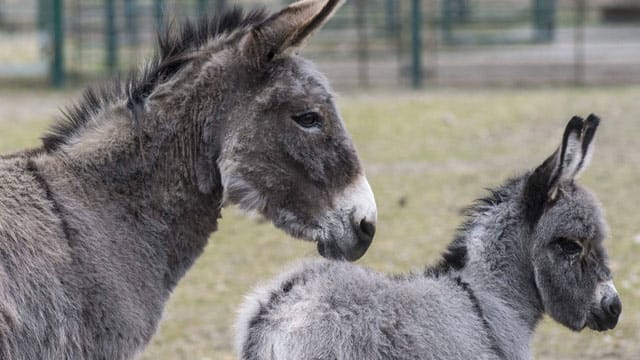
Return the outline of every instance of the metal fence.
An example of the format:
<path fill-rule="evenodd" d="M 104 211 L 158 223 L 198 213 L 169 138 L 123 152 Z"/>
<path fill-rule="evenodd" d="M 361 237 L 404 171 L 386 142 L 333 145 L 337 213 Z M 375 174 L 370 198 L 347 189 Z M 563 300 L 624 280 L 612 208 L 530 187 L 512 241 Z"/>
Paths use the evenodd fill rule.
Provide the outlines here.
<path fill-rule="evenodd" d="M 338 88 L 372 87 L 377 88 L 498 85 L 505 86 L 562 84 L 601 84 L 640 83 L 640 2 L 628 0 L 466 0 L 349 0 L 332 21 L 316 37 L 304 51 L 304 55 L 314 60 Z M 279 7 L 291 1 L 281 0 L 0 0 L 0 78 L 47 78 L 56 86 L 69 79 L 103 77 L 134 67 L 154 50 L 156 32 L 169 19 L 193 18 L 205 12 L 213 13 L 231 5 Z"/>

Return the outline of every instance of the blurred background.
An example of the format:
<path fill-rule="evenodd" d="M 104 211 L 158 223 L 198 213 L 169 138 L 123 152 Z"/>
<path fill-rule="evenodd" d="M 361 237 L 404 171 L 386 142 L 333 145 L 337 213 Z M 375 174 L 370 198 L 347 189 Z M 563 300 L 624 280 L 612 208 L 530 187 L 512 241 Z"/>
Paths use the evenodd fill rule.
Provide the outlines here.
<path fill-rule="evenodd" d="M 425 86 L 546 85 L 576 84 L 594 85 L 640 83 L 640 1 L 631 0 L 350 0 L 304 53 L 330 75 L 337 88 L 405 88 Z M 281 0 L 246 1 L 218 0 L 0 0 L 0 79 L 48 79 L 51 84 L 58 86 L 69 80 L 80 81 L 102 77 L 137 66 L 154 49 L 156 32 L 168 21 L 175 21 L 205 13 L 214 13 L 232 5 L 278 7 L 288 2 Z"/>
<path fill-rule="evenodd" d="M 378 202 L 380 220 L 375 242 L 360 263 L 384 272 L 414 271 L 436 261 L 462 220 L 459 210 L 507 177 L 538 165 L 557 147 L 566 121 L 575 114 L 597 113 L 604 119 L 596 140 L 598 146 L 593 163 L 581 181 L 597 194 L 607 211 L 612 233 L 606 244 L 613 273 L 623 301 L 623 314 L 617 329 L 606 333 L 573 333 L 550 320 L 543 320 L 532 345 L 538 359 L 640 359 L 640 222 L 638 218 L 640 163 L 637 138 L 640 134 L 640 0 L 350 0 L 301 53 L 317 63 L 339 93 L 339 106 L 363 160 Z M 0 0 L 0 153 L 37 145 L 39 137 L 63 107 L 72 103 L 83 87 L 135 68 L 154 51 L 156 34 L 165 24 L 234 6 L 280 8 L 291 0 Z M 159 331 L 142 357 L 146 359 L 233 359 L 232 328 L 235 310 L 249 288 L 283 270 L 286 263 L 305 256 L 316 256 L 314 245 L 292 240 L 272 226 L 227 209 L 204 255 L 177 288 L 168 305 Z"/>

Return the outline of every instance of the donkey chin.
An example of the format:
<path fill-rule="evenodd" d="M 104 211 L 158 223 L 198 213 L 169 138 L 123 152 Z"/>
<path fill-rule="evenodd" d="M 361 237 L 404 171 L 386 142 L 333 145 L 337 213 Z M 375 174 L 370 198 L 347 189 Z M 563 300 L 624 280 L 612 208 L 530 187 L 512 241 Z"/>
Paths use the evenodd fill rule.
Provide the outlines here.
<path fill-rule="evenodd" d="M 354 216 L 355 210 L 338 210 L 330 212 L 312 225 L 307 224 L 295 214 L 286 210 L 279 210 L 273 221 L 274 225 L 294 237 L 317 242 L 317 249 L 320 255 L 326 258 L 340 260 L 355 261 L 364 255 L 372 241 L 375 227 L 363 224 L 370 224 L 364 220 L 356 221 Z"/>
<path fill-rule="evenodd" d="M 317 243 L 317 248 L 320 255 L 326 258 L 340 260 L 354 261 L 363 256 L 371 244 L 375 234 L 377 218 L 377 210 L 374 195 L 365 176 L 361 174 L 354 183 L 346 188 L 333 199 L 333 207 L 325 210 L 323 214 L 317 218 L 310 221 L 306 221 L 296 214 L 285 209 L 277 209 L 272 219 L 275 226 L 296 237 L 313 241 Z"/>
<path fill-rule="evenodd" d="M 374 196 L 369 184 L 364 175 L 359 176 L 354 183 L 346 188 L 332 199 L 333 207 L 324 211 L 318 216 L 307 219 L 302 215 L 284 208 L 270 206 L 268 199 L 264 196 L 249 183 L 238 176 L 223 176 L 222 180 L 224 187 L 223 204 L 237 204 L 243 211 L 260 214 L 273 222 L 276 227 L 286 232 L 293 237 L 316 242 L 319 254 L 326 258 L 340 260 L 354 261 L 363 256 L 372 242 L 375 233 L 377 218 L 377 210 Z"/>

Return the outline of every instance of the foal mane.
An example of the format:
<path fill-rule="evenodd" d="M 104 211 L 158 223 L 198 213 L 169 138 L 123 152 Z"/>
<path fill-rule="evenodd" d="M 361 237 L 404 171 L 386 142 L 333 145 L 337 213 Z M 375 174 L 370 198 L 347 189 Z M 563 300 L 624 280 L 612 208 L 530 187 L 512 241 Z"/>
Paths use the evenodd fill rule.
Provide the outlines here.
<path fill-rule="evenodd" d="M 58 118 L 42 138 L 44 148 L 46 152 L 54 152 L 75 135 L 78 129 L 82 128 L 85 124 L 108 105 L 126 99 L 128 108 L 132 111 L 134 122 L 138 123 L 137 109 L 158 85 L 168 80 L 185 66 L 191 60 L 190 53 L 205 45 L 210 41 L 228 34 L 246 30 L 250 27 L 264 22 L 268 17 L 267 11 L 262 8 L 250 11 L 246 13 L 239 7 L 234 7 L 216 16 L 202 16 L 195 22 L 187 20 L 176 29 L 170 21 L 166 23 L 163 31 L 158 33 L 158 44 L 156 53 L 143 65 L 142 69 L 131 71 L 123 81 L 119 76 L 104 84 L 87 88 L 84 92 L 79 102 L 62 110 L 62 116 Z"/>
<path fill-rule="evenodd" d="M 496 188 L 486 188 L 489 193 L 487 196 L 475 200 L 470 206 L 463 208 L 462 212 L 466 219 L 457 229 L 453 240 L 448 246 L 439 262 L 432 266 L 426 268 L 424 272 L 425 276 L 432 277 L 438 277 L 447 273 L 453 270 L 463 269 L 467 262 L 467 250 L 466 239 L 469 233 L 473 229 L 476 219 L 492 208 L 510 200 L 517 193 L 516 188 L 524 177 L 515 177 L 507 180 L 503 185 Z M 529 177 L 526 174 L 524 178 Z"/>

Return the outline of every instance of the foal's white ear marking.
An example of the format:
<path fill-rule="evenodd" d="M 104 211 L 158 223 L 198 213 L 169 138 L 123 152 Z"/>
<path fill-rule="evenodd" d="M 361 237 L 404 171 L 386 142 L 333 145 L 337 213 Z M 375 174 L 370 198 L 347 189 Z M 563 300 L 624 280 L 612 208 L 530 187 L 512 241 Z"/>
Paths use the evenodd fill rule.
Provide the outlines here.
<path fill-rule="evenodd" d="M 301 0 L 290 5 L 258 25 L 249 32 L 242 41 L 242 47 L 251 59 L 258 65 L 271 60 L 281 54 L 289 52 L 295 48 L 301 47 L 305 41 L 317 30 L 329 20 L 338 8 L 342 6 L 346 0 Z"/>
<path fill-rule="evenodd" d="M 574 179 L 577 179 L 581 174 L 590 164 L 595 146 L 593 141 L 595 134 L 600 122 L 600 118 L 594 114 L 590 114 L 586 120 L 583 132 L 582 143 L 582 159 L 576 171 L 573 176 Z"/>
<path fill-rule="evenodd" d="M 572 131 L 568 136 L 564 153 L 564 156 L 562 160 L 562 164 L 560 176 L 560 182 L 570 181 L 577 170 L 580 163 L 582 159 L 581 142 L 581 132 Z"/>
<path fill-rule="evenodd" d="M 554 169 L 550 174 L 548 195 L 549 199 L 553 200 L 557 197 L 559 188 L 561 183 L 570 180 L 568 175 L 574 173 L 582 157 L 580 154 L 581 150 L 581 136 L 583 125 L 583 119 L 575 115 L 568 123 L 564 131 L 560 148 L 556 151 L 554 159 L 555 164 Z"/>
<path fill-rule="evenodd" d="M 570 182 L 577 178 L 583 170 L 587 168 L 590 162 L 594 147 L 592 142 L 600 120 L 597 116 L 592 114 L 585 120 L 576 116 L 571 119 L 567 125 L 564 133 L 562 143 L 555 155 L 555 165 L 554 170 L 551 174 L 549 182 L 549 197 L 552 201 L 557 197 L 559 188 L 562 183 Z"/>

